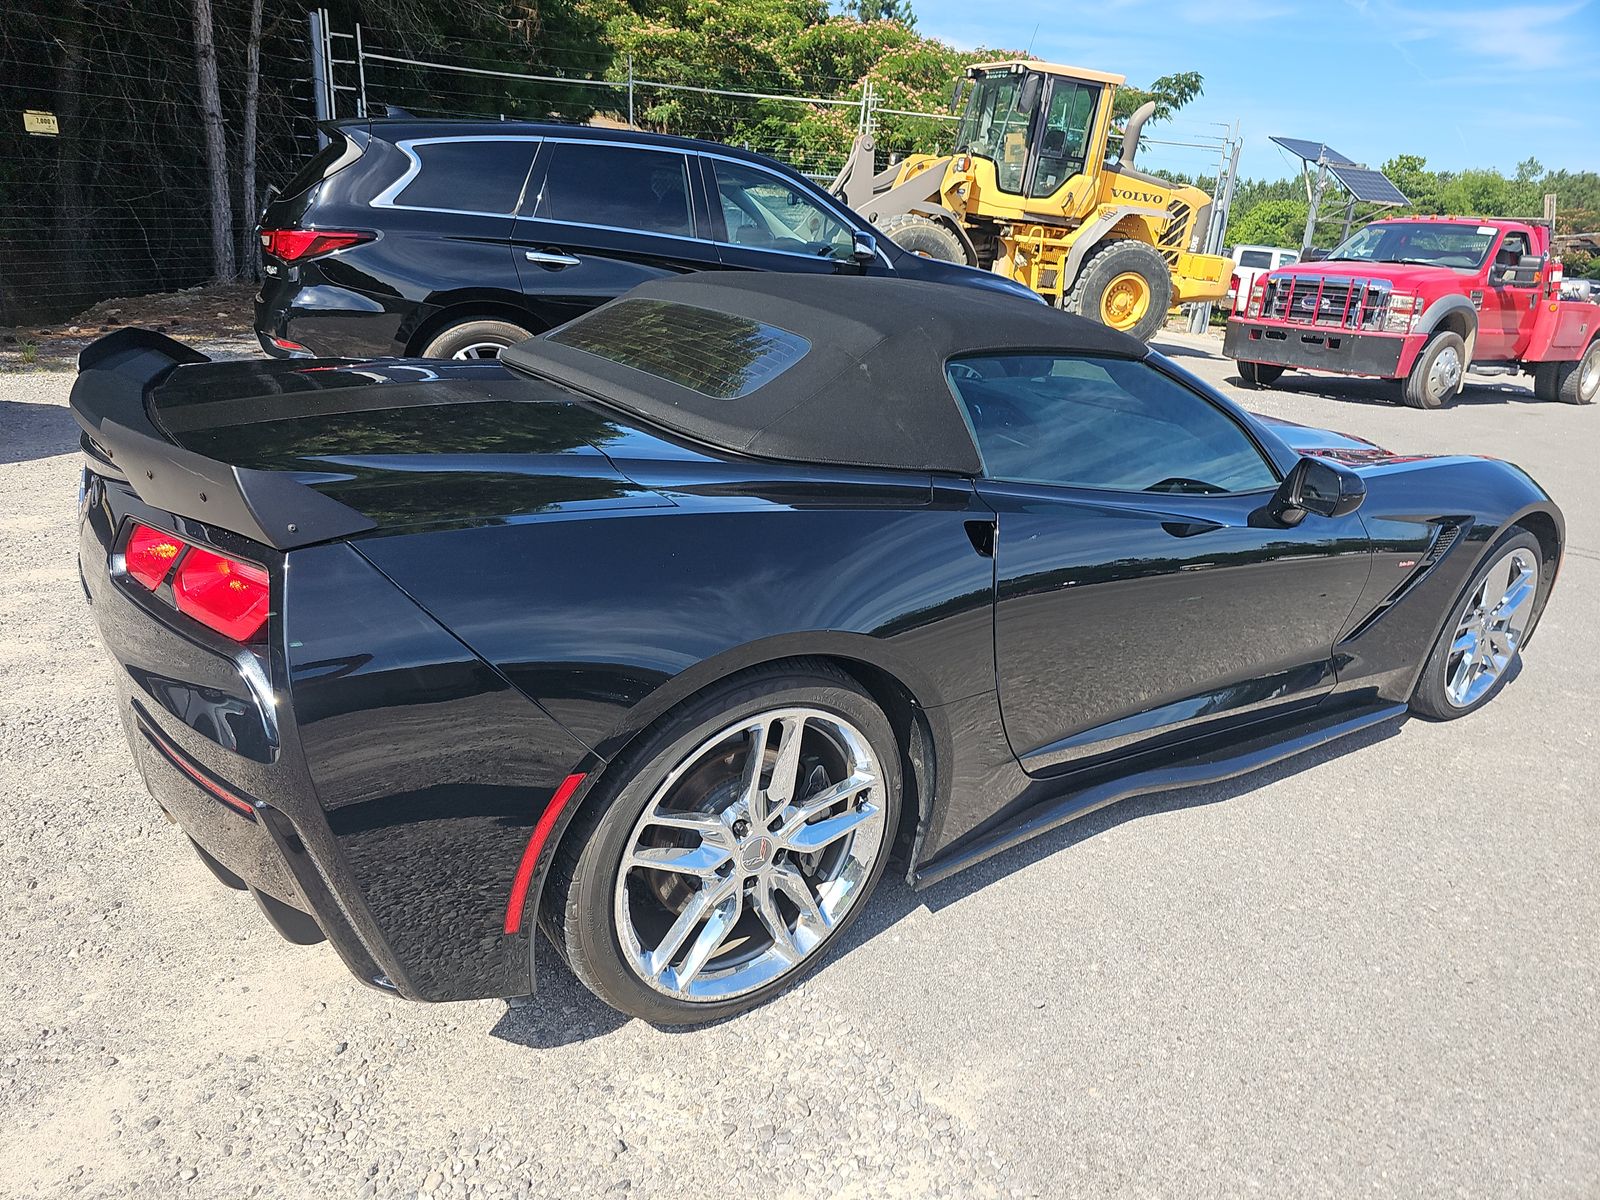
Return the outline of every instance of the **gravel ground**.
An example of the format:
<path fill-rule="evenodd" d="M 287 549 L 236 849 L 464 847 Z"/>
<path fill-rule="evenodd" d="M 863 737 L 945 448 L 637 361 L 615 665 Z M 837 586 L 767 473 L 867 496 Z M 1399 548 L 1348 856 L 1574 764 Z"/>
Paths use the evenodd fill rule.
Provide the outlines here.
<path fill-rule="evenodd" d="M 72 511 L 78 469 L 63 373 L 0 375 L 0 1005 L 0 1196 L 600 1196 L 927 1197 L 1168 1195 L 1591 1196 L 1600 1193 L 1600 956 L 1596 624 L 1582 616 L 1600 585 L 1600 499 L 1590 495 L 1600 410 L 1535 404 L 1527 388 L 1483 382 L 1451 409 L 1429 414 L 1388 405 L 1382 385 L 1296 378 L 1246 399 L 1259 410 L 1364 434 L 1401 451 L 1474 450 L 1522 462 L 1566 507 L 1571 543 L 1560 586 L 1520 676 L 1488 710 L 1447 726 L 1416 722 L 1231 783 L 1122 804 L 916 896 L 888 880 L 841 953 L 799 990 L 745 1017 L 689 1034 L 619 1020 L 542 951 L 541 994 L 528 1009 L 492 1002 L 429 1007 L 388 1000 L 352 981 L 327 947 L 293 948 L 272 933 L 250 904 L 214 882 L 140 789 L 109 699 L 108 669 L 74 579 Z M 1218 382 L 1233 375 L 1211 340 L 1168 337 L 1165 348 Z"/>

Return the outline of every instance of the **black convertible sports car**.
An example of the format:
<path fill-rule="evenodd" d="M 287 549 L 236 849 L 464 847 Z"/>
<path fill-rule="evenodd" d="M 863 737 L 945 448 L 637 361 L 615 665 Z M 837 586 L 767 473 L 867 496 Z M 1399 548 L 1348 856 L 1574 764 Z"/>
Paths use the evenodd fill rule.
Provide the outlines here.
<path fill-rule="evenodd" d="M 694 276 L 646 285 L 491 362 L 212 361 L 157 334 L 122 330 L 85 349 L 71 403 L 85 431 L 80 569 L 116 673 L 120 713 L 149 788 L 224 883 L 250 889 L 279 930 L 299 941 L 327 939 L 361 979 L 418 1000 L 531 994 L 536 923 L 595 993 L 622 1011 L 667 1024 L 709 1020 L 763 1001 L 818 964 L 899 852 L 910 884 L 921 886 L 1120 797 L 1227 777 L 1411 712 L 1442 719 L 1472 712 L 1504 686 L 1555 582 L 1565 534 L 1559 509 L 1523 471 L 1493 459 L 1397 457 L 1361 440 L 1252 417 L 1138 342 L 1026 301 L 890 279 Z"/>

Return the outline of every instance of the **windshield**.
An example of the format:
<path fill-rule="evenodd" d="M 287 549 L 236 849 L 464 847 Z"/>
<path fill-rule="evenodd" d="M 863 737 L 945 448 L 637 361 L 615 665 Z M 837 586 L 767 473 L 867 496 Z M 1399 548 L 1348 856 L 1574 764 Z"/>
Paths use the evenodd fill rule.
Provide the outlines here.
<path fill-rule="evenodd" d="M 1427 222 L 1393 222 L 1369 225 L 1349 238 L 1332 252 L 1325 261 L 1356 261 L 1417 264 L 1467 270 L 1474 270 L 1481 266 L 1494 240 L 1496 230 L 1490 227 L 1473 227 Z"/>
<path fill-rule="evenodd" d="M 996 166 L 998 186 L 1002 191 L 1021 194 L 1027 159 L 1029 122 L 1031 114 L 1018 109 L 1025 75 L 1005 70 L 987 74 L 975 80 L 957 133 L 956 151 L 991 160 Z"/>

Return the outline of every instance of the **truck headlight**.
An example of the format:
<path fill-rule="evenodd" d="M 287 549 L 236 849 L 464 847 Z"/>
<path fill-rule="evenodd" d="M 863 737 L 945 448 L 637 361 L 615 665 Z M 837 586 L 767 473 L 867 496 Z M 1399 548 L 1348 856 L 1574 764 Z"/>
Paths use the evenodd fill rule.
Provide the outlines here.
<path fill-rule="evenodd" d="M 1409 333 L 1416 317 L 1420 314 L 1422 306 L 1418 296 L 1391 296 L 1384 316 L 1383 327 L 1386 332 Z"/>

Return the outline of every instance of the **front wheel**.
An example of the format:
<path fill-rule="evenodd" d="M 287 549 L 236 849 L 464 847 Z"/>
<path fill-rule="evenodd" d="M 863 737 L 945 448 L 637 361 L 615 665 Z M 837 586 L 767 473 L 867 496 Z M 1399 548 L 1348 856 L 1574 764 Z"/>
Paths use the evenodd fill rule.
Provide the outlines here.
<path fill-rule="evenodd" d="M 1172 300 L 1172 281 L 1169 267 L 1160 253 L 1151 245 L 1128 239 L 1117 239 L 1094 248 L 1082 264 L 1077 277 L 1063 297 L 1062 307 L 1147 342 L 1163 325 Z"/>
<path fill-rule="evenodd" d="M 1465 341 L 1458 333 L 1447 331 L 1435 335 L 1424 347 L 1402 385 L 1402 396 L 1406 405 L 1420 409 L 1436 409 L 1442 407 L 1458 389 L 1467 366 Z"/>
<path fill-rule="evenodd" d="M 965 248 L 958 236 L 944 225 L 930 218 L 911 213 L 890 217 L 881 227 L 881 231 L 902 249 L 920 257 L 964 265 L 972 265 Z"/>
<path fill-rule="evenodd" d="M 1257 388 L 1268 387 L 1277 381 L 1287 369 L 1281 365 L 1252 362 L 1240 360 L 1237 363 L 1241 379 L 1246 385 Z"/>
<path fill-rule="evenodd" d="M 421 357 L 463 360 L 498 358 L 501 351 L 534 336 L 528 329 L 511 322 L 494 319 L 468 319 L 451 325 L 437 333 L 422 350 Z"/>
<path fill-rule="evenodd" d="M 1435 720 L 1452 720 L 1482 707 L 1504 687 L 1533 621 L 1542 581 L 1542 547 L 1535 536 L 1521 529 L 1495 547 L 1469 582 L 1431 652 L 1412 697 L 1411 709 Z"/>
<path fill-rule="evenodd" d="M 745 673 L 671 713 L 607 773 L 617 780 L 589 803 L 560 846 L 543 903 L 547 928 L 580 981 L 618 1011 L 666 1026 L 713 1021 L 753 1007 L 791 986 L 818 965 L 862 907 L 883 872 L 899 817 L 900 752 L 885 715 L 848 677 L 825 663 L 803 663 Z"/>

